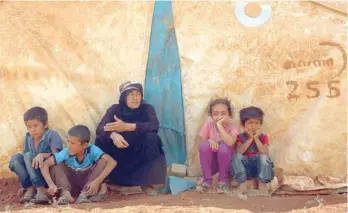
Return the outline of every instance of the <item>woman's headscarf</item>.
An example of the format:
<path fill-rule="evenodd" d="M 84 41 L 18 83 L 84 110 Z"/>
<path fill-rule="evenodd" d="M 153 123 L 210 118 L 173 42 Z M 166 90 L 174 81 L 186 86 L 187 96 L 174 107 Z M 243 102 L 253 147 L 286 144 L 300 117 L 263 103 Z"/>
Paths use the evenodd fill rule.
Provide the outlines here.
<path fill-rule="evenodd" d="M 119 86 L 119 90 L 120 94 L 119 103 L 121 110 L 121 114 L 120 119 L 126 122 L 134 122 L 141 116 L 143 109 L 143 87 L 140 83 L 133 81 L 128 81 Z M 127 97 L 133 90 L 137 90 L 141 93 L 142 99 L 140 105 L 138 108 L 134 109 L 129 108 L 127 104 Z"/>

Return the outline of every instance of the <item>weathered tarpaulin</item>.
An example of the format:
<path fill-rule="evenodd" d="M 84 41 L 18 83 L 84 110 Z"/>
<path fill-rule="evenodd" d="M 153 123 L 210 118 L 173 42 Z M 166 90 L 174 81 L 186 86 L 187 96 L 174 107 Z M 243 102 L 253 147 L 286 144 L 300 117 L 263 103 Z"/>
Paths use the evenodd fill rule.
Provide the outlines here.
<path fill-rule="evenodd" d="M 243 107 L 254 105 L 262 108 L 265 112 L 264 132 L 270 136 L 271 154 L 276 166 L 284 169 L 287 175 L 302 175 L 314 177 L 320 174 L 327 174 L 342 178 L 346 176 L 347 132 L 346 106 L 347 102 L 346 59 L 347 24 L 346 15 L 310 2 L 302 1 L 263 1 L 259 4 L 256 2 L 236 11 L 238 2 L 184 2 L 178 1 L 173 4 L 174 23 L 180 52 L 185 110 L 188 158 L 191 166 L 190 173 L 199 172 L 198 149 L 198 133 L 206 117 L 206 109 L 209 99 L 218 96 L 227 96 L 235 106 L 237 112 Z M 265 19 L 270 7 L 270 19 Z M 259 26 L 249 27 L 242 23 Z"/>
<path fill-rule="evenodd" d="M 172 6 L 170 1 L 156 1 L 154 11 L 151 33 L 151 38 L 149 50 L 148 62 L 146 71 L 145 100 L 154 106 L 160 122 L 160 129 L 159 134 L 163 142 L 168 166 L 174 163 L 184 164 L 186 159 L 186 147 L 184 129 L 185 131 L 184 120 L 184 115 L 181 83 L 181 75 L 180 62 L 172 12 Z"/>
<path fill-rule="evenodd" d="M 235 106 L 236 111 L 246 106 L 253 105 L 261 107 L 266 113 L 264 131 L 269 135 L 271 143 L 271 155 L 277 167 L 282 167 L 287 175 L 315 176 L 325 174 L 341 178 L 346 176 L 347 132 L 346 106 L 347 102 L 346 59 L 347 23 L 345 14 L 311 2 L 301 1 L 273 1 L 249 4 L 223 1 L 173 1 L 173 22 L 165 18 L 160 23 L 154 21 L 153 29 L 162 29 L 163 34 L 154 34 L 157 41 L 150 41 L 154 2 L 0 2 L 0 131 L 1 140 L 0 153 L 0 177 L 10 174 L 7 165 L 10 156 L 21 149 L 25 128 L 22 118 L 24 111 L 30 107 L 40 105 L 48 109 L 50 126 L 58 131 L 63 138 L 70 127 L 78 123 L 86 124 L 94 133 L 95 127 L 107 108 L 118 100 L 117 86 L 123 81 L 133 79 L 145 83 L 145 67 L 168 66 L 163 69 L 148 69 L 150 78 L 146 77 L 146 99 L 155 106 L 162 124 L 161 135 L 175 140 L 165 142 L 169 159 L 183 163 L 185 154 L 176 152 L 184 149 L 181 118 L 180 95 L 179 70 L 181 70 L 182 90 L 185 115 L 185 129 L 187 157 L 191 173 L 199 173 L 198 150 L 198 132 L 206 118 L 206 109 L 209 99 L 218 96 L 227 96 Z M 147 60 L 148 56 L 158 56 L 161 63 L 156 64 L 156 58 Z M 179 55 L 175 55 L 176 44 L 174 35 L 176 35 Z M 149 95 L 152 85 L 157 97 Z M 163 17 L 171 17 L 164 14 L 160 10 L 158 14 Z M 177 104 L 178 108 L 163 108 Z M 174 69 L 167 69 L 170 62 Z"/>
<path fill-rule="evenodd" d="M 86 124 L 90 129 L 94 139 L 96 126 L 108 107 L 117 102 L 119 96 L 118 87 L 122 82 L 132 79 L 144 83 L 153 12 L 154 1 L 138 2 L 115 1 L 107 2 L 0 2 L 0 138 L 0 178 L 9 175 L 8 162 L 11 155 L 22 150 L 23 140 L 26 130 L 23 120 L 23 114 L 27 108 L 38 105 L 46 108 L 49 116 L 49 126 L 57 130 L 65 141 L 66 131 L 75 124 Z"/>

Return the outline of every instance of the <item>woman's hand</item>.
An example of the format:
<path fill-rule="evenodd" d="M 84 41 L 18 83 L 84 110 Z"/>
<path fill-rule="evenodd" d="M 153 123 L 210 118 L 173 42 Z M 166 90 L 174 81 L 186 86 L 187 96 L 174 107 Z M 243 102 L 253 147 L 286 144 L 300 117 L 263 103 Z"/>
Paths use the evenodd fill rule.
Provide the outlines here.
<path fill-rule="evenodd" d="M 104 127 L 104 131 L 112 132 L 114 131 L 119 132 L 123 132 L 127 131 L 128 128 L 127 123 L 123 122 L 123 121 L 116 117 L 116 115 L 114 115 L 115 122 L 107 123 Z"/>
<path fill-rule="evenodd" d="M 110 136 L 113 141 L 114 145 L 119 148 L 122 149 L 127 148 L 129 145 L 125 139 L 124 140 L 123 136 L 115 132 L 112 132 Z"/>

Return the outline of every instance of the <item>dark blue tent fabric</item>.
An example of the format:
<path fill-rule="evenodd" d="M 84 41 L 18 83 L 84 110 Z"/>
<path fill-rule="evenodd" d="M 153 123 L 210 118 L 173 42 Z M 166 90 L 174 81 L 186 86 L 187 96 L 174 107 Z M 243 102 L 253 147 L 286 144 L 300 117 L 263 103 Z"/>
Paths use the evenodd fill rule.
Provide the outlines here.
<path fill-rule="evenodd" d="M 172 163 L 177 163 L 184 164 L 186 160 L 186 152 L 185 133 L 184 116 L 182 92 L 181 73 L 180 61 L 176 36 L 175 33 L 172 11 L 172 5 L 171 1 L 156 1 L 154 11 L 152 25 L 149 51 L 146 71 L 145 88 L 145 95 L 144 99 L 149 103 L 153 105 L 156 111 L 160 124 L 159 134 L 164 145 L 164 150 L 166 154 L 167 165 L 170 167 Z"/>

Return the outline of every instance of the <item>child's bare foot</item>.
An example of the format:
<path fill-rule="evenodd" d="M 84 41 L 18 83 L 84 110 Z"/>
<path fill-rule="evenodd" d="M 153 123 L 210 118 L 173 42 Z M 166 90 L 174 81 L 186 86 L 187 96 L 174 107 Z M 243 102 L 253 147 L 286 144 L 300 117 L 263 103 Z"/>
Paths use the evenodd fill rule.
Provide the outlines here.
<path fill-rule="evenodd" d="M 70 192 L 66 190 L 63 190 L 60 197 L 59 197 L 57 201 L 57 205 L 66 205 L 70 203 L 73 203 L 74 202 L 74 198 L 72 197 Z"/>
<path fill-rule="evenodd" d="M 232 179 L 229 184 L 230 184 L 231 188 L 234 188 L 232 189 L 237 188 L 238 188 L 240 184 L 234 179 Z"/>
<path fill-rule="evenodd" d="M 99 189 L 98 193 L 101 194 L 106 194 L 107 192 L 107 187 L 106 183 L 102 183 Z"/>
<path fill-rule="evenodd" d="M 244 182 L 240 184 L 239 187 L 234 191 L 237 193 L 242 194 L 246 192 L 247 190 L 247 186 L 246 182 Z"/>
<path fill-rule="evenodd" d="M 71 194 L 68 190 L 63 190 L 62 195 L 63 196 L 65 196 L 67 198 L 69 203 L 73 203 L 75 201 Z"/>
<path fill-rule="evenodd" d="M 258 181 L 258 190 L 263 193 L 269 193 L 269 192 L 267 184 L 260 181 Z"/>

